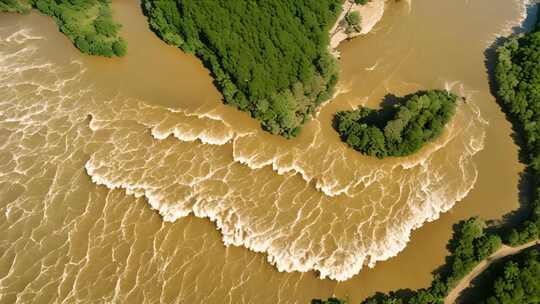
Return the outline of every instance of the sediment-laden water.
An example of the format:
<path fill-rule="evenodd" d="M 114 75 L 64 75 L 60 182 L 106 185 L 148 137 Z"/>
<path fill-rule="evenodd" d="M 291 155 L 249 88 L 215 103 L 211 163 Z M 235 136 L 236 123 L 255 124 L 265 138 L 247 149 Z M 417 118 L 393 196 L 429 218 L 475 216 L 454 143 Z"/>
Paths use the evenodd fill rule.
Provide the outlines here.
<path fill-rule="evenodd" d="M 341 46 L 341 78 L 336 99 L 325 105 L 297 140 L 286 140 L 265 133 L 245 114 L 223 105 L 209 75 L 196 58 L 164 44 L 148 30 L 137 1 L 123 0 L 114 2 L 115 14 L 131 47 L 125 59 L 104 59 L 80 55 L 56 29 L 52 21 L 40 15 L 0 15 L 0 225 L 4 232 L 0 238 L 0 302 L 177 303 L 307 303 L 309 299 L 337 294 L 357 300 L 377 290 L 422 286 L 429 282 L 429 272 L 442 262 L 451 224 L 463 217 L 478 215 L 495 220 L 517 206 L 518 174 L 517 152 L 510 136 L 510 127 L 490 94 L 483 53 L 498 35 L 508 33 L 523 20 L 524 3 L 513 1 L 422 1 L 389 3 L 383 21 L 369 34 Z M 331 125 L 333 113 L 360 105 L 377 106 L 390 94 L 403 95 L 424 88 L 446 88 L 466 97 L 443 136 L 412 157 L 378 160 L 360 155 L 343 145 Z M 380 264 L 399 253 L 409 244 L 411 232 L 457 205 L 456 210 L 419 231 L 402 255 Z"/>

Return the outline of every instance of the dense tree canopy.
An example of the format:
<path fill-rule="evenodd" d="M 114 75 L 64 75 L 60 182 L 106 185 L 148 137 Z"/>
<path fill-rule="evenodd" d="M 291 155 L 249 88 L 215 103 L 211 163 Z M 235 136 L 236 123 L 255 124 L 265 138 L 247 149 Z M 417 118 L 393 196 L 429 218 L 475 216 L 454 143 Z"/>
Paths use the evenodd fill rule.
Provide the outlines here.
<path fill-rule="evenodd" d="M 119 35 L 120 24 L 113 22 L 111 8 L 111 0 L 30 0 L 26 1 L 18 0 L 0 0 L 0 11 L 15 12 L 25 12 L 32 6 L 44 14 L 53 17 L 59 28 L 83 53 L 108 57 L 125 55 L 127 47 L 126 43 Z"/>
<path fill-rule="evenodd" d="M 337 80 L 335 62 L 328 49 L 329 41 L 329 29 L 334 23 L 341 8 L 341 0 L 266 0 L 256 1 L 204 0 L 199 1 L 179 0 L 144 0 L 144 8 L 152 29 L 165 41 L 186 51 L 195 53 L 213 73 L 217 85 L 223 95 L 226 102 L 248 112 L 261 121 L 263 127 L 270 132 L 288 137 L 295 136 L 320 103 L 331 97 L 333 88 Z"/>
<path fill-rule="evenodd" d="M 382 158 L 389 156 L 405 156 L 415 153 L 426 143 L 438 137 L 455 112 L 457 96 L 446 91 L 432 90 L 409 95 L 400 99 L 396 105 L 386 106 L 379 110 L 370 109 L 363 107 L 353 111 L 346 111 L 337 113 L 335 119 L 335 126 L 343 141 L 361 153 Z"/>
<path fill-rule="evenodd" d="M 540 234 L 540 105 L 540 22 L 538 22 L 536 29 L 530 33 L 513 37 L 497 50 L 498 59 L 495 74 L 498 90 L 498 96 L 508 114 L 512 117 L 521 137 L 523 138 L 522 151 L 525 155 L 525 160 L 528 164 L 537 189 L 535 197 L 531 198 L 533 202 L 533 209 L 528 219 L 517 229 L 510 234 L 508 241 L 512 244 L 520 244 L 538 238 Z"/>
<path fill-rule="evenodd" d="M 495 279 L 493 280 L 490 294 L 483 303 L 486 304 L 535 304 L 540 303 L 540 256 L 538 250 L 533 249 L 525 254 L 520 255 L 505 263 L 503 268 L 499 270 Z"/>
<path fill-rule="evenodd" d="M 30 7 L 27 3 L 21 2 L 19 1 L 21 0 L 0 0 L 0 12 L 13 12 L 22 13 L 27 12 L 30 8 Z"/>

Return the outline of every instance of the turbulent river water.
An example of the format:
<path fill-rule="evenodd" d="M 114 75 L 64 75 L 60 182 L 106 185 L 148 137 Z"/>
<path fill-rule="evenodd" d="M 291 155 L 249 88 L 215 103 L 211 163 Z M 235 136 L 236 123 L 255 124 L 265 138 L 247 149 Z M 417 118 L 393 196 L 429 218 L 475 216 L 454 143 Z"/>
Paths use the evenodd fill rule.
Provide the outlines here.
<path fill-rule="evenodd" d="M 196 58 L 164 44 L 148 29 L 137 0 L 117 0 L 113 6 L 130 48 L 126 59 L 108 59 L 83 56 L 57 30 L 52 20 L 34 13 L 27 15 L 0 14 L 0 229 L 0 303 L 79 303 L 308 303 L 311 298 L 336 295 L 358 301 L 376 291 L 427 286 L 431 271 L 443 262 L 452 224 L 471 215 L 493 220 L 518 207 L 519 162 L 510 127 L 490 93 L 484 52 L 499 35 L 507 35 L 524 20 L 526 4 L 515 0 L 424 0 L 389 2 L 384 17 L 371 34 L 341 44 L 341 72 L 338 97 L 323 107 L 298 138 L 289 141 L 265 133 L 245 114 L 223 105 L 208 73 Z M 392 100 L 392 94 L 403 95 L 424 88 L 446 88 L 466 97 L 442 138 L 430 144 L 413 157 L 377 160 L 362 156 L 344 146 L 331 126 L 333 113 L 360 105 L 376 106 Z"/>

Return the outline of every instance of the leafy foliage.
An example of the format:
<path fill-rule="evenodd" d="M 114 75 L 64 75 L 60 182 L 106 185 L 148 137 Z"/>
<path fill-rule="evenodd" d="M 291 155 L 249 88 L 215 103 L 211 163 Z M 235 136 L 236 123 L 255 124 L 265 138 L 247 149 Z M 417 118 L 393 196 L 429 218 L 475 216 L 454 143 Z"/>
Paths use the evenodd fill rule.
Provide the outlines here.
<path fill-rule="evenodd" d="M 525 160 L 531 171 L 537 190 L 533 202 L 533 209 L 528 219 L 521 224 L 519 228 L 512 231 L 508 237 L 508 242 L 514 245 L 521 244 L 536 239 L 540 236 L 540 113 L 540 21 L 535 30 L 529 34 L 512 37 L 498 49 L 497 54 L 498 59 L 495 72 L 495 76 L 498 87 L 498 96 L 504 108 L 514 121 L 524 142 L 521 148 L 525 155 Z"/>
<path fill-rule="evenodd" d="M 30 6 L 26 3 L 22 2 L 18 0 L 0 0 L 0 12 L 6 12 L 27 13 L 30 8 Z"/>
<path fill-rule="evenodd" d="M 225 102 L 250 113 L 254 117 L 261 121 L 263 128 L 275 134 L 291 137 L 297 135 L 301 127 L 310 117 L 320 103 L 330 98 L 337 79 L 335 60 L 328 52 L 329 39 L 328 31 L 335 21 L 341 8 L 341 0 L 265 0 L 254 2 L 250 1 L 210 0 L 193 1 L 183 0 L 144 0 L 144 9 L 152 29 L 166 42 L 196 54 L 212 72 L 217 86 L 222 92 Z"/>
<path fill-rule="evenodd" d="M 526 254 L 519 256 L 511 261 L 506 262 L 503 268 L 494 280 L 490 294 L 484 302 L 486 304 L 511 304 L 540 303 L 540 256 L 538 250 L 532 250 Z"/>
<path fill-rule="evenodd" d="M 389 156 L 405 156 L 415 153 L 426 143 L 440 136 L 444 128 L 455 112 L 457 96 L 446 91 L 433 90 L 420 92 L 403 97 L 397 105 L 384 107 L 379 111 L 363 107 L 353 111 L 346 111 L 337 113 L 335 118 L 336 122 L 336 129 L 343 141 L 356 150 L 364 154 L 381 158 Z"/>
<path fill-rule="evenodd" d="M 346 34 L 359 33 L 362 31 L 360 21 L 361 21 L 361 17 L 358 12 L 354 11 L 346 14 L 345 18 L 340 22 L 340 26 L 344 28 Z"/>
<path fill-rule="evenodd" d="M 92 55 L 97 55 L 109 57 L 116 56 L 123 56 L 126 54 L 127 46 L 126 42 L 119 36 L 120 25 L 112 21 L 111 0 L 29 0 L 23 3 L 18 0 L 0 0 L 0 11 L 25 12 L 32 6 L 44 14 L 54 18 L 60 30 L 73 42 L 76 47 L 84 53 Z"/>

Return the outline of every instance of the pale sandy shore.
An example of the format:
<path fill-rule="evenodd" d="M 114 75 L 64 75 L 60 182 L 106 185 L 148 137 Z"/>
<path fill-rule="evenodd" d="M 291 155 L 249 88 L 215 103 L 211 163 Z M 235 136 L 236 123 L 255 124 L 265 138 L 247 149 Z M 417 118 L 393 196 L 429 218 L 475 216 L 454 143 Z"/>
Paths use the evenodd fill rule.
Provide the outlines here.
<path fill-rule="evenodd" d="M 344 4 L 342 12 L 338 18 L 336 23 L 330 31 L 330 47 L 333 54 L 337 57 L 339 57 L 339 53 L 336 49 L 342 41 L 353 38 L 357 36 L 369 33 L 382 18 L 384 13 L 385 5 L 385 0 L 373 0 L 365 5 L 356 5 L 353 0 L 347 0 Z M 360 16 L 360 22 L 361 32 L 349 34 L 345 33 L 345 28 L 340 25 L 341 21 L 345 18 L 345 16 L 352 12 L 357 12 Z"/>
<path fill-rule="evenodd" d="M 470 286 L 471 282 L 494 262 L 508 256 L 516 254 L 526 249 L 534 246 L 540 244 L 539 240 L 533 241 L 518 247 L 511 247 L 504 245 L 497 251 L 489 257 L 480 263 L 467 275 L 463 278 L 453 290 L 449 293 L 444 302 L 444 304 L 454 304 L 463 290 Z"/>

